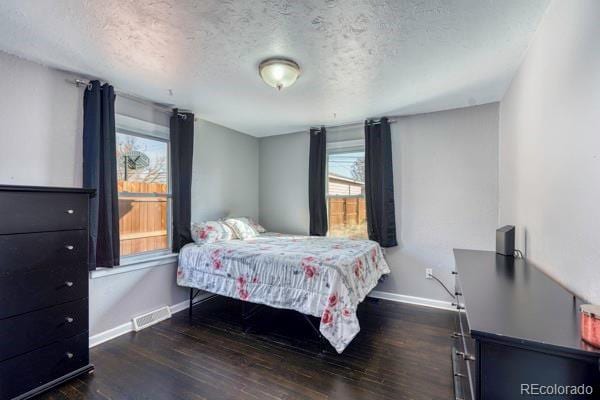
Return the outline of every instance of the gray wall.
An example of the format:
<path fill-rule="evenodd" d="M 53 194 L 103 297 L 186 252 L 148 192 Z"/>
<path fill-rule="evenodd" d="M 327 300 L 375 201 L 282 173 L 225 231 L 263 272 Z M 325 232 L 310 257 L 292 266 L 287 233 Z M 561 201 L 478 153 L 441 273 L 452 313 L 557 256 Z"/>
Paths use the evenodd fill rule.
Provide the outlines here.
<path fill-rule="evenodd" d="M 176 264 L 172 262 L 148 268 L 112 275 L 94 277 L 90 279 L 90 335 L 94 335 L 129 322 L 133 316 L 148 312 L 165 305 L 172 305 L 183 302 L 189 293 L 175 284 Z M 117 96 L 115 107 L 117 113 L 149 122 L 164 126 L 169 126 L 169 113 L 157 109 L 148 104 Z"/>
<path fill-rule="evenodd" d="M 0 184 L 68 186 L 80 186 L 82 179 L 82 110 L 81 89 L 67 83 L 67 79 L 74 79 L 74 77 L 10 55 L 0 52 L 0 146 Z"/>
<path fill-rule="evenodd" d="M 228 216 L 249 216 L 258 219 L 259 177 L 259 165 L 258 160 L 259 148 L 258 139 L 242 133 L 208 122 L 200 120 L 195 124 L 194 163 L 192 187 L 192 221 L 198 221 L 221 218 Z"/>
<path fill-rule="evenodd" d="M 258 217 L 258 140 L 249 136 L 199 119 L 195 124 L 192 194 L 192 220 L 197 221 L 222 217 L 228 214 Z M 163 265 L 130 272 L 91 279 L 90 290 L 90 331 L 92 335 L 102 332 L 130 321 L 132 317 L 152 310 L 165 305 L 174 305 L 187 299 L 188 291 L 175 285 L 176 263 L 168 263 Z M 155 123 L 168 124 L 168 115 L 155 112 L 148 105 L 125 99 L 117 101 L 117 112 L 140 119 L 145 118 Z"/>
<path fill-rule="evenodd" d="M 299 234 L 309 234 L 308 183 L 309 135 L 305 132 L 300 133 L 279 135 L 259 139 L 260 157 L 259 168 L 260 184 L 259 199 L 260 219 L 266 228 L 272 231 Z M 327 141 L 332 142 L 361 139 L 365 136 L 361 128 L 349 128 L 330 130 L 327 134 Z"/>
<path fill-rule="evenodd" d="M 388 249 L 386 256 L 392 269 L 390 277 L 379 286 L 378 290 L 433 299 L 451 300 L 434 281 L 425 279 L 425 268 L 432 267 L 436 275 L 451 287 L 452 278 L 450 272 L 454 267 L 452 248 L 493 249 L 497 225 L 498 165 L 498 103 L 486 105 L 401 118 L 392 127 L 395 176 L 396 221 L 399 227 L 399 247 Z"/>
<path fill-rule="evenodd" d="M 498 174 L 498 103 L 480 106 L 400 118 L 392 127 L 392 139 L 395 174 L 396 220 L 399 227 L 399 247 L 387 250 L 386 256 L 393 272 L 377 289 L 397 294 L 443 300 L 449 300 L 435 282 L 424 278 L 426 266 L 434 268 L 434 273 L 447 282 L 451 282 L 450 273 L 454 266 L 452 248 L 493 249 L 497 218 Z M 260 220 L 270 230 L 297 233 L 308 233 L 308 134 L 298 133 L 260 139 Z M 343 131 L 332 130 L 328 136 L 331 141 L 361 138 L 362 127 Z"/>
<path fill-rule="evenodd" d="M 177 263 L 168 263 L 156 266 L 112 275 L 91 278 L 89 291 L 90 295 L 90 337 L 129 322 L 134 316 L 148 312 L 165 305 L 171 306 L 186 300 L 189 292 L 177 286 L 175 280 Z"/>
<path fill-rule="evenodd" d="M 269 231 L 299 234 L 308 234 L 309 221 L 308 202 L 308 162 L 309 136 L 306 132 L 268 137 L 260 139 L 259 154 L 260 188 L 259 195 L 260 221 Z"/>
<path fill-rule="evenodd" d="M 0 97 L 0 184 L 69 186 L 80 187 L 82 183 L 82 106 L 83 90 L 68 82 L 77 77 L 0 52 L 0 93 L 8 94 Z M 256 217 L 258 213 L 258 139 L 212 124 L 198 121 L 196 125 L 193 187 L 194 195 L 193 215 L 197 218 L 214 217 L 227 212 Z M 129 322 L 132 316 L 146 312 L 163 305 L 173 305 L 185 300 L 188 292 L 175 285 L 175 262 L 149 268 L 90 279 L 90 333 L 93 335 Z M 169 115 L 146 104 L 117 96 L 116 108 L 118 113 L 158 124 L 168 126 Z"/>
<path fill-rule="evenodd" d="M 500 223 L 517 224 L 517 245 L 525 251 L 527 257 L 564 285 L 593 303 L 600 303 L 600 195 L 600 2 L 593 0 L 567 1 L 555 1 L 550 5 L 530 47 L 523 63 L 501 103 L 500 112 L 500 190 L 499 213 Z"/>

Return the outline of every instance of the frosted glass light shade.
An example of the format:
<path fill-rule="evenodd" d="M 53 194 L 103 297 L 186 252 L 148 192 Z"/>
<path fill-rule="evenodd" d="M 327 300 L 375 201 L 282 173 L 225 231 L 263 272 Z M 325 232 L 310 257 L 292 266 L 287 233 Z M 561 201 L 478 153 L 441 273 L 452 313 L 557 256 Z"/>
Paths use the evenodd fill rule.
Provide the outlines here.
<path fill-rule="evenodd" d="M 280 90 L 288 87 L 294 84 L 300 75 L 300 69 L 297 63 L 290 60 L 282 59 L 269 59 L 262 62 L 259 67 L 259 73 L 264 82 L 271 86 Z"/>

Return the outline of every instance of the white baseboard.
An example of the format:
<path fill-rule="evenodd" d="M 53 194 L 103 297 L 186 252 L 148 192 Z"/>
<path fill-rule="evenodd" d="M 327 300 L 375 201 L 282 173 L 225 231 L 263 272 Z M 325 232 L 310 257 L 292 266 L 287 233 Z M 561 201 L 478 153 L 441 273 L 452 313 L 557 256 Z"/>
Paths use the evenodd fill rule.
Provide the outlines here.
<path fill-rule="evenodd" d="M 89 337 L 89 347 L 91 348 L 116 338 L 120 336 L 133 331 L 134 329 L 132 321 L 128 322 L 100 333 L 94 335 Z M 185 300 L 181 302 L 170 306 L 171 313 L 173 314 L 183 310 L 187 309 L 189 305 L 189 300 Z M 206 294 L 199 295 L 197 299 L 198 300 L 208 297 L 211 293 L 204 293 Z"/>
<path fill-rule="evenodd" d="M 368 297 L 413 304 L 452 311 L 456 311 L 456 307 L 452 306 L 450 302 L 419 297 L 398 294 L 380 291 L 372 291 Z M 91 348 L 111 340 L 134 330 L 133 323 L 130 321 L 123 324 L 100 333 L 90 336 L 89 341 L 89 347 Z M 189 300 L 185 300 L 170 306 L 172 314 L 188 309 L 189 304 Z M 198 297 L 199 300 L 210 296 L 210 293 L 204 293 Z"/>
<path fill-rule="evenodd" d="M 398 294 L 394 293 L 373 290 L 368 296 L 370 297 L 387 300 L 412 304 L 435 308 L 452 311 L 457 311 L 456 307 L 452 306 L 451 302 L 419 297 Z"/>
<path fill-rule="evenodd" d="M 133 331 L 133 323 L 130 321 L 126 323 L 94 335 L 89 337 L 89 347 L 91 348 L 108 341 L 125 334 Z"/>
<path fill-rule="evenodd" d="M 174 314 L 183 310 L 188 309 L 189 305 L 189 300 L 185 300 L 181 302 L 170 306 L 171 313 Z"/>

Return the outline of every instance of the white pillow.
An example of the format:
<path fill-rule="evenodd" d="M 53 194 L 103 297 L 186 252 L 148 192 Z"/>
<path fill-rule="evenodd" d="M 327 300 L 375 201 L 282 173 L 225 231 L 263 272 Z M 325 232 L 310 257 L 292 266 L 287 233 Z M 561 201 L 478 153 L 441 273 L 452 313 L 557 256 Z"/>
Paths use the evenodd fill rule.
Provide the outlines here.
<path fill-rule="evenodd" d="M 259 235 L 259 232 L 250 224 L 241 218 L 230 218 L 225 220 L 225 223 L 231 228 L 238 238 L 244 240 L 256 237 Z"/>
<path fill-rule="evenodd" d="M 234 231 L 226 224 L 220 221 L 206 221 L 204 222 L 191 224 L 191 233 L 193 241 L 199 244 L 212 243 L 217 241 L 230 240 L 236 238 Z"/>
<path fill-rule="evenodd" d="M 258 233 L 262 233 L 266 232 L 266 229 L 259 224 L 253 219 L 249 217 L 235 217 L 234 219 L 240 220 L 252 226 Z"/>

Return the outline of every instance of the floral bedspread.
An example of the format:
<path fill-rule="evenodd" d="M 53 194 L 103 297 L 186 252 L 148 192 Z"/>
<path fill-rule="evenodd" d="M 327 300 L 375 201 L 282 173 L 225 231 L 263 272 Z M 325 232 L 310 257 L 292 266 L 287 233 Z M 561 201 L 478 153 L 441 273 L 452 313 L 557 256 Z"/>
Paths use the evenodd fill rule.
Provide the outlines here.
<path fill-rule="evenodd" d="M 320 331 L 340 354 L 360 331 L 359 322 L 356 313 L 358 305 L 375 286 L 381 276 L 390 272 L 378 243 L 372 241 L 288 235 L 267 233 L 253 239 L 224 241 L 201 245 L 189 244 L 180 249 L 177 282 L 179 286 L 192 287 L 250 302 L 265 304 L 273 307 L 291 309 L 320 318 Z"/>

